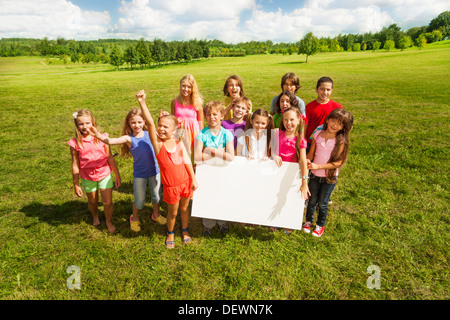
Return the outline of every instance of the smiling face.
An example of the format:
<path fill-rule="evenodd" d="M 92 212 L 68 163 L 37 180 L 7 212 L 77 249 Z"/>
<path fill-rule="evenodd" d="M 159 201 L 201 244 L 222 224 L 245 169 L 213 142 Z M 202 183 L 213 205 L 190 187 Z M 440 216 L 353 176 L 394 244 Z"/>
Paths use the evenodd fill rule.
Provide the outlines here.
<path fill-rule="evenodd" d="M 244 102 L 242 101 L 239 102 L 234 104 L 233 109 L 233 117 L 238 119 L 242 119 L 248 112 L 248 108 Z"/>
<path fill-rule="evenodd" d="M 130 118 L 128 122 L 128 123 L 130 127 L 133 131 L 133 135 L 135 136 L 141 132 L 142 131 L 145 124 L 145 122 L 143 118 L 140 116 L 136 115 L 131 117 Z"/>
<path fill-rule="evenodd" d="M 89 116 L 79 116 L 77 119 L 77 125 L 79 130 L 84 137 L 85 135 L 85 137 L 90 135 L 90 131 L 89 128 L 92 127 L 92 118 Z"/>
<path fill-rule="evenodd" d="M 283 113 L 283 119 L 282 117 L 283 124 L 285 128 L 287 133 L 294 133 L 297 127 L 300 123 L 300 120 L 296 112 L 292 110 L 286 111 L 288 112 Z"/>
<path fill-rule="evenodd" d="M 291 106 L 290 99 L 290 97 L 286 95 L 282 95 L 280 98 L 279 102 L 280 104 L 280 109 L 282 113 Z"/>
<path fill-rule="evenodd" d="M 185 79 L 181 81 L 180 86 L 180 92 L 182 96 L 186 98 L 190 96 L 192 94 L 193 88 L 190 82 L 186 79 Z"/>
<path fill-rule="evenodd" d="M 326 120 L 327 126 L 327 130 L 329 133 L 336 134 L 344 128 L 344 126 L 342 122 L 337 119 L 333 118 Z"/>
<path fill-rule="evenodd" d="M 263 130 L 267 128 L 268 124 L 268 117 L 267 117 L 260 115 L 255 115 L 251 121 L 252 123 L 252 127 L 257 133 L 261 133 Z"/>
<path fill-rule="evenodd" d="M 322 82 L 319 87 L 315 89 L 318 96 L 317 100 L 321 103 L 326 103 L 330 100 L 329 98 L 332 92 L 333 88 L 333 84 L 330 82 Z"/>
<path fill-rule="evenodd" d="M 176 125 L 171 117 L 161 117 L 159 120 L 157 128 L 157 133 L 160 139 L 163 140 L 167 140 L 171 138 L 176 129 Z"/>
<path fill-rule="evenodd" d="M 212 107 L 211 109 L 206 112 L 205 117 L 209 127 L 212 128 L 216 128 L 220 127 L 223 116 L 222 112 L 216 108 Z"/>
<path fill-rule="evenodd" d="M 233 100 L 239 97 L 240 97 L 241 89 L 241 88 L 239 85 L 239 84 L 238 80 L 233 79 L 229 79 L 228 81 L 227 88 L 229 95 Z"/>
<path fill-rule="evenodd" d="M 295 84 L 293 83 L 292 79 L 287 79 L 284 83 L 282 87 L 283 91 L 289 91 L 293 93 L 295 93 L 295 91 L 297 88 Z"/>

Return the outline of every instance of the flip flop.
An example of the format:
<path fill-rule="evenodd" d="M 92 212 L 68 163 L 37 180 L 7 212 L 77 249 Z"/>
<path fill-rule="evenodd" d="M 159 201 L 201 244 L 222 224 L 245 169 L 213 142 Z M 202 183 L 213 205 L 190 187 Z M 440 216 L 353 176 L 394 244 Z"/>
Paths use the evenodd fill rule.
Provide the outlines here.
<path fill-rule="evenodd" d="M 169 241 L 165 240 L 165 244 L 168 249 L 173 249 L 175 246 L 175 242 L 173 241 Z M 167 231 L 167 235 L 172 234 L 174 234 L 174 231 L 168 232 L 170 231 Z"/>
<path fill-rule="evenodd" d="M 135 232 L 139 232 L 141 230 L 140 225 L 139 219 L 138 221 L 132 221 L 132 215 L 131 215 L 129 220 L 130 222 L 130 226 L 131 230 Z"/>
<path fill-rule="evenodd" d="M 186 245 L 190 243 L 192 241 L 191 237 L 187 237 L 189 238 L 183 239 L 183 243 Z M 180 230 L 183 232 L 188 232 L 189 228 L 188 226 L 187 228 L 183 229 Z"/>

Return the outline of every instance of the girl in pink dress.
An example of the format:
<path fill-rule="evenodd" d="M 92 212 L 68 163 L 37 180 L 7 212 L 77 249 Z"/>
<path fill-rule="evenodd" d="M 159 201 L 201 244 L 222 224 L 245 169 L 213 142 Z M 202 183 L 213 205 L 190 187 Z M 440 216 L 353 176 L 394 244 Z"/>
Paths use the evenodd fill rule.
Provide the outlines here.
<path fill-rule="evenodd" d="M 171 114 L 175 116 L 181 124 L 184 134 L 182 137 L 187 151 L 193 162 L 193 152 L 194 142 L 197 135 L 203 128 L 203 107 L 202 109 L 203 100 L 200 94 L 195 78 L 190 73 L 181 78 L 180 83 L 180 91 L 178 97 L 172 100 L 171 105 Z"/>

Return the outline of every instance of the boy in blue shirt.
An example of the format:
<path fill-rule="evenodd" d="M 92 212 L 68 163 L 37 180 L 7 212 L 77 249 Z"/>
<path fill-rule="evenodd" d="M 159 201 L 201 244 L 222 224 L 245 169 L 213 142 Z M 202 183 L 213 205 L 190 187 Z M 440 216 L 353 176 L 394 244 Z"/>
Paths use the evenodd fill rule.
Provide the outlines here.
<path fill-rule="evenodd" d="M 194 148 L 194 160 L 198 163 L 216 158 L 226 161 L 232 161 L 234 158 L 234 136 L 230 131 L 222 127 L 221 123 L 224 117 L 225 107 L 222 102 L 214 101 L 209 101 L 203 109 L 204 115 L 208 126 L 199 132 L 196 138 Z M 216 224 L 219 226 L 219 230 L 225 234 L 228 230 L 227 222 L 225 221 L 203 218 L 204 234 L 207 237 L 211 235 L 212 229 Z"/>

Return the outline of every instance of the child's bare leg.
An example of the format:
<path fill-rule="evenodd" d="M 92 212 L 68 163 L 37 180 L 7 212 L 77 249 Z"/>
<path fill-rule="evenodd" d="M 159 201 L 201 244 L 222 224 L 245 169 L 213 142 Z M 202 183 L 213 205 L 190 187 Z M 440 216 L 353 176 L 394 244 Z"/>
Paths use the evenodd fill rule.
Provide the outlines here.
<path fill-rule="evenodd" d="M 134 221 L 139 221 L 139 214 L 140 210 L 136 208 L 135 203 L 133 203 L 132 208 L 132 213 L 133 213 L 131 217 L 131 220 Z"/>
<path fill-rule="evenodd" d="M 180 203 L 180 213 L 182 226 L 182 230 L 188 228 L 189 224 L 189 217 L 190 219 L 188 208 L 190 200 L 189 198 L 181 198 Z M 182 231 L 182 233 L 183 241 L 186 243 L 190 241 L 190 236 L 188 232 L 189 231 Z"/>
<path fill-rule="evenodd" d="M 153 213 L 152 215 L 154 219 L 157 219 L 160 215 L 160 205 L 159 203 L 157 204 L 152 204 L 153 206 Z"/>
<path fill-rule="evenodd" d="M 100 221 L 98 215 L 98 191 L 93 191 L 95 192 L 87 193 L 86 193 L 88 200 L 88 208 L 92 215 L 93 219 L 93 226 L 98 226 L 100 225 Z"/>
<path fill-rule="evenodd" d="M 106 224 L 107 228 L 110 233 L 114 233 L 115 231 L 115 227 L 112 223 L 113 208 L 112 197 L 112 188 L 107 188 L 109 189 L 101 189 L 100 191 L 102 199 L 102 203 L 104 207 L 104 209 Z"/>
<path fill-rule="evenodd" d="M 167 223 L 167 230 L 171 233 L 174 229 L 179 205 L 179 201 L 175 204 L 168 204 Z M 174 241 L 174 234 L 168 234 L 166 238 L 166 242 L 173 241 Z M 174 244 L 167 244 L 167 247 L 172 248 L 174 247 Z"/>

